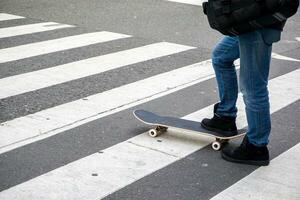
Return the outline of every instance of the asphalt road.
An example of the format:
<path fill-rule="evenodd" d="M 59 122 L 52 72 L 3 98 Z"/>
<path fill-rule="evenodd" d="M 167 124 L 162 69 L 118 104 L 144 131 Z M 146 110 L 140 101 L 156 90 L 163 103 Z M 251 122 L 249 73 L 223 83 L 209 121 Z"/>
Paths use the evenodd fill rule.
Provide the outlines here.
<path fill-rule="evenodd" d="M 146 59 L 123 66 L 114 69 L 88 75 L 20 93 L 0 99 L 0 135 L 3 134 L 0 144 L 0 199 L 18 198 L 23 199 L 41 199 L 48 195 L 49 199 L 74 199 L 70 193 L 64 197 L 50 192 L 57 187 L 56 182 L 68 183 L 67 175 L 62 175 L 55 181 L 47 179 L 49 173 L 56 169 L 65 169 L 73 163 L 120 144 L 147 131 L 148 127 L 133 119 L 132 110 L 140 108 L 167 115 L 182 117 L 211 105 L 218 101 L 217 89 L 215 79 L 211 76 L 197 82 L 176 85 L 173 92 L 167 92 L 173 88 L 151 93 L 150 86 L 146 87 L 143 81 L 193 64 L 199 65 L 209 59 L 215 45 L 223 36 L 210 28 L 201 6 L 158 0 L 91 0 L 87 1 L 79 0 L 0 0 L 0 12 L 25 17 L 21 19 L 0 21 L 0 81 L 6 80 L 11 85 L 17 84 L 11 78 L 34 72 L 88 59 L 98 56 L 107 55 L 143 46 L 164 42 L 181 45 L 188 49 L 150 59 Z M 155 170 L 151 169 L 142 175 L 137 176 L 137 171 L 125 171 L 119 182 L 125 182 L 119 186 L 111 180 L 111 192 L 99 194 L 98 198 L 119 199 L 210 199 L 257 169 L 257 167 L 228 163 L 222 160 L 218 152 L 213 152 L 207 144 Z M 286 99 L 287 105 L 283 105 L 272 114 L 272 134 L 270 140 L 271 159 L 276 157 L 299 143 L 300 80 L 298 75 L 298 79 L 286 80 L 282 87 L 271 86 L 278 95 L 273 98 Z M 288 74 L 296 74 L 300 67 L 300 16 L 299 12 L 288 21 L 282 35 L 282 40 L 274 45 L 273 52 L 279 55 L 273 55 L 270 79 L 274 80 Z M 89 33 L 103 31 L 129 35 L 132 37 L 80 46 L 59 51 L 54 51 L 5 62 L 5 56 L 17 56 L 21 53 L 6 54 L 5 49 Z M 138 82 L 136 86 L 122 90 L 123 96 L 118 96 L 118 105 L 101 110 L 109 101 L 114 102 L 114 98 L 103 102 L 94 101 L 91 107 L 97 114 L 84 117 L 84 108 L 76 114 L 73 121 L 63 124 L 66 119 L 73 117 L 64 106 L 72 102 L 89 100 L 91 96 L 101 94 L 108 95 L 116 89 Z M 1 29 L 42 22 L 53 22 L 75 26 L 72 27 L 1 38 Z M 88 182 L 82 189 L 72 189 L 75 198 L 78 191 L 82 193 L 81 199 L 90 199 L 93 192 L 97 197 L 97 190 L 106 190 L 100 185 Z M 136 87 L 136 93 L 149 92 L 149 96 L 136 97 L 133 103 L 121 102 L 124 96 L 136 95 L 133 88 Z M 54 116 L 59 116 L 60 126 L 48 128 L 47 120 Z M 51 114 L 41 121 L 31 122 L 31 119 L 43 118 L 48 109 Z M 113 57 L 104 64 L 117 62 L 121 58 Z M 124 174 L 133 177 L 134 181 L 125 181 Z M 44 186 L 39 187 L 40 177 L 45 177 Z M 85 179 L 79 176 L 70 179 L 75 182 Z M 25 134 L 24 138 L 17 140 L 19 134 Z M 104 169 L 104 173 L 110 174 L 109 167 Z M 173 79 L 171 75 L 167 82 L 172 83 Z M 29 87 L 30 79 L 23 84 Z M 59 114 L 51 111 L 56 107 Z M 50 193 L 41 195 L 48 189 Z M 178 72 L 174 77 L 183 75 Z M 162 138 L 164 143 L 169 138 Z M 29 135 L 35 131 L 37 135 Z M 6 92 L 0 89 L 1 94 Z M 153 53 L 149 51 L 145 55 Z M 89 194 L 84 196 L 90 190 Z"/>

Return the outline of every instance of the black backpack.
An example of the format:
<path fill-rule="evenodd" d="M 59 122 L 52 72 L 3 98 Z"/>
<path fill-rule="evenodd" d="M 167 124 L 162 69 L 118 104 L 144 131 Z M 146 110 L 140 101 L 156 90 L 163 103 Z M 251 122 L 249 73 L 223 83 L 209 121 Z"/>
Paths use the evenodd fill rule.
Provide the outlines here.
<path fill-rule="evenodd" d="M 210 26 L 225 35 L 234 36 L 253 31 L 258 29 L 270 27 L 275 24 L 283 23 L 290 17 L 296 13 L 299 6 L 299 0 L 209 0 L 203 3 L 203 12 L 207 15 Z"/>

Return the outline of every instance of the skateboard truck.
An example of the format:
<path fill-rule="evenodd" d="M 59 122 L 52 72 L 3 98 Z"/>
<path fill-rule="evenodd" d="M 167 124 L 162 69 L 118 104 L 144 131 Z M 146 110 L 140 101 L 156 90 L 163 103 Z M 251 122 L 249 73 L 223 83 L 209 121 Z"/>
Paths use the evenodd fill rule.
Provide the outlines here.
<path fill-rule="evenodd" d="M 149 130 L 148 132 L 149 136 L 154 138 L 157 137 L 166 132 L 168 128 L 166 127 L 161 126 L 157 126 L 154 128 Z M 217 139 L 213 142 L 212 142 L 211 146 L 213 150 L 217 151 L 221 150 L 221 149 L 224 145 L 226 143 L 230 140 L 228 139 L 223 139 L 215 138 Z"/>
<path fill-rule="evenodd" d="M 168 128 L 166 127 L 160 126 L 155 127 L 157 128 L 151 129 L 150 129 L 148 133 L 150 135 L 148 136 L 155 137 L 156 137 L 166 132 Z"/>
<path fill-rule="evenodd" d="M 224 145 L 225 144 L 230 140 L 228 139 L 222 139 L 216 138 L 216 139 L 211 145 L 212 148 L 217 151 L 221 150 L 221 149 Z"/>

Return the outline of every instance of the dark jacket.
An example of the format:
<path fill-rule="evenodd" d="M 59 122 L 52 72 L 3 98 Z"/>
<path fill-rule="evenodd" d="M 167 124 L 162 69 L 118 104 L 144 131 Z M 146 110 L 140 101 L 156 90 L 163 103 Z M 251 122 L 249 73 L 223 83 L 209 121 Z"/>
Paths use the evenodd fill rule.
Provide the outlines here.
<path fill-rule="evenodd" d="M 278 29 L 276 30 L 281 30 L 282 31 L 284 26 L 285 26 L 286 21 L 282 22 L 279 22 L 269 27 L 271 28 Z"/>

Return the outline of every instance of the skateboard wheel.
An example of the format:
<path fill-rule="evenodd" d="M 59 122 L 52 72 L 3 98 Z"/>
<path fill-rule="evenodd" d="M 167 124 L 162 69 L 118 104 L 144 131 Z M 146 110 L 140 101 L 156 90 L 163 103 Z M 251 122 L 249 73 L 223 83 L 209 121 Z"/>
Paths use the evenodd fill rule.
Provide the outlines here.
<path fill-rule="evenodd" d="M 212 147 L 215 151 L 219 151 L 220 150 L 222 145 L 221 144 L 220 142 L 216 141 L 212 143 Z"/>
<path fill-rule="evenodd" d="M 159 135 L 157 130 L 153 129 L 149 130 L 148 134 L 149 132 L 149 136 L 153 137 L 157 137 Z"/>

